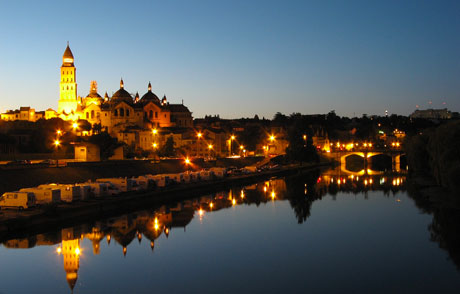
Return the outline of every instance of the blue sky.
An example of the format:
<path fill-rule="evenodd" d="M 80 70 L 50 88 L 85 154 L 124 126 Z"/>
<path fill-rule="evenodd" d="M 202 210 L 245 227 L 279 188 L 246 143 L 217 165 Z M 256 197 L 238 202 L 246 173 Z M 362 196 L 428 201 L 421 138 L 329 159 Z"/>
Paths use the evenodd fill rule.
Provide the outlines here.
<path fill-rule="evenodd" d="M 326 113 L 333 109 L 340 115 L 348 116 L 391 113 L 408 115 L 419 105 L 421 109 L 446 107 L 460 112 L 460 1 L 178 1 L 0 1 L 0 111 L 31 105 L 37 109 L 56 108 L 59 97 L 59 70 L 67 40 L 74 54 L 77 71 L 78 95 L 88 95 L 90 80 L 98 81 L 100 94 L 116 92 L 121 76 L 128 92 L 145 94 L 149 80 L 157 96 L 166 95 L 171 103 L 179 103 L 183 100 L 196 117 L 218 114 L 225 118 L 252 117 L 256 114 L 270 119 L 278 111 L 287 114 L 298 112 L 306 114 Z"/>

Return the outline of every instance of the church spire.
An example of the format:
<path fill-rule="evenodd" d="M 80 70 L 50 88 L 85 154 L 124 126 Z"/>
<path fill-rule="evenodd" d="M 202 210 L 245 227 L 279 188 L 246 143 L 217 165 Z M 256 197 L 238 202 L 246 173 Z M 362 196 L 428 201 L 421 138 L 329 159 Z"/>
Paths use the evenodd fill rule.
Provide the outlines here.
<path fill-rule="evenodd" d="M 122 77 L 120 83 L 120 88 L 123 89 L 124 87 L 124 83 Z"/>
<path fill-rule="evenodd" d="M 151 85 L 150 80 L 148 86 L 148 91 L 151 91 L 151 87 L 152 89 Z"/>

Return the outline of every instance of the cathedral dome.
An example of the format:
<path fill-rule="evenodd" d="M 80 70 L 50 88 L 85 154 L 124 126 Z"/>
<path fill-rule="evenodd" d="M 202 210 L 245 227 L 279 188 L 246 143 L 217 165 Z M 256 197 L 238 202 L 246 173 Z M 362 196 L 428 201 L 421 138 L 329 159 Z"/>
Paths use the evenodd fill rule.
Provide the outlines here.
<path fill-rule="evenodd" d="M 123 80 L 121 80 L 120 85 L 120 89 L 113 94 L 111 100 L 112 103 L 125 102 L 131 105 L 133 103 L 133 99 L 132 97 L 124 88 Z"/>
<path fill-rule="evenodd" d="M 150 101 L 153 101 L 155 103 L 160 104 L 160 100 L 151 90 L 151 85 L 149 81 L 148 88 L 148 92 L 142 96 L 141 100 L 139 100 L 143 103 L 146 103 Z"/>

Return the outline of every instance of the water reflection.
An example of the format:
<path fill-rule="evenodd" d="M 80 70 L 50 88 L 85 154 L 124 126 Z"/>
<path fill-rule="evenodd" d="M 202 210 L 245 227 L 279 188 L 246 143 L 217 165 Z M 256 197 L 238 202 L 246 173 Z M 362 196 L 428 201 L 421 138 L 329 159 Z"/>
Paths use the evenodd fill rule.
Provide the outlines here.
<path fill-rule="evenodd" d="M 115 242 L 121 246 L 120 254 L 128 258 L 130 246 L 149 246 L 153 254 L 155 242 L 162 234 L 166 239 L 177 228 L 185 230 L 187 226 L 196 215 L 202 221 L 206 214 L 232 208 L 241 205 L 259 205 L 276 201 L 288 201 L 293 210 L 297 223 L 304 223 L 310 215 L 312 203 L 328 194 L 335 196 L 339 191 L 354 194 L 377 190 L 383 190 L 388 197 L 393 196 L 399 191 L 404 190 L 405 177 L 398 174 L 390 174 L 375 176 L 357 176 L 344 174 L 339 170 L 324 171 L 321 175 L 319 171 L 281 179 L 277 178 L 242 187 L 235 187 L 229 190 L 178 202 L 174 204 L 135 212 L 90 223 L 63 229 L 58 232 L 34 235 L 26 238 L 5 240 L 2 244 L 8 248 L 31 248 L 37 246 L 50 246 L 55 254 L 61 256 L 66 279 L 71 290 L 73 290 L 77 282 L 81 256 L 91 256 L 91 249 L 79 247 L 84 239 L 91 241 L 93 257 L 99 255 L 101 250 L 101 242 Z"/>

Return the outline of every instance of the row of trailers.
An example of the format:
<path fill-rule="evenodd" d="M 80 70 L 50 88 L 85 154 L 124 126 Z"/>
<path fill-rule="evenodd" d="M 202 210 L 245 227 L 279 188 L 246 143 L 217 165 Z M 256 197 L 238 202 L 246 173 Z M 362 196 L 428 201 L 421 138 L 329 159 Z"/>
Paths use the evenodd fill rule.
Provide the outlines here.
<path fill-rule="evenodd" d="M 123 192 L 149 190 L 185 183 L 210 180 L 217 178 L 222 178 L 226 176 L 227 172 L 226 168 L 212 168 L 208 170 L 170 174 L 145 175 L 131 178 L 100 178 L 93 182 L 89 182 L 73 184 L 45 184 L 30 188 L 23 188 L 18 191 L 4 193 L 0 198 L 0 208 L 15 208 L 21 210 L 49 204 L 57 204 L 62 202 L 71 203 L 76 201 L 87 200 L 91 198 L 97 198 L 117 195 Z"/>

